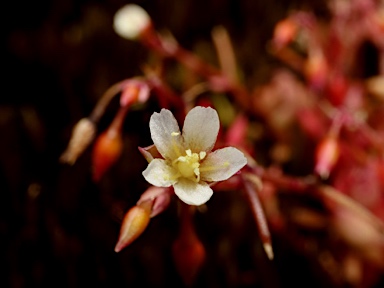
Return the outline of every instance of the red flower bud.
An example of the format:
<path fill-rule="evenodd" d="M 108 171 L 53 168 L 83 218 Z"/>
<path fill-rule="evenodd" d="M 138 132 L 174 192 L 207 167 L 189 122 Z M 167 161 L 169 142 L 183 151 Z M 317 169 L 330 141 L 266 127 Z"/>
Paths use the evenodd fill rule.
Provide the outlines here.
<path fill-rule="evenodd" d="M 104 174 L 116 161 L 120 155 L 122 151 L 123 146 L 123 142 L 121 134 L 123 120 L 128 110 L 129 106 L 125 106 L 120 108 L 109 128 L 103 133 L 99 136 L 94 146 L 93 155 L 92 159 L 94 168 L 93 173 L 93 180 L 97 182 Z"/>
<path fill-rule="evenodd" d="M 330 101 L 333 105 L 338 106 L 342 105 L 344 102 L 344 100 L 348 90 L 348 83 L 343 75 L 339 74 L 336 74 L 331 77 L 330 77 L 327 89 L 328 95 L 328 97 Z"/>
<path fill-rule="evenodd" d="M 130 244 L 142 234 L 148 225 L 150 220 L 150 216 L 152 209 L 153 201 L 149 200 L 131 208 L 125 215 L 121 226 L 119 238 L 117 243 L 115 247 L 115 252 L 120 252 L 124 248 Z"/>
<path fill-rule="evenodd" d="M 246 143 L 247 130 L 249 125 L 249 121 L 248 118 L 243 115 L 238 115 L 234 120 L 232 124 L 227 131 L 226 136 L 226 143 L 231 146 L 244 147 L 244 143 Z"/>
<path fill-rule="evenodd" d="M 145 103 L 148 99 L 150 94 L 150 90 L 148 84 L 145 82 L 141 80 L 135 79 L 129 79 L 125 84 L 123 89 L 122 90 L 120 98 L 120 103 L 121 107 L 127 107 L 137 102 L 141 103 Z"/>
<path fill-rule="evenodd" d="M 203 263 L 205 259 L 205 251 L 204 247 L 201 242 L 196 236 L 188 238 L 181 236 L 174 243 L 172 249 L 173 255 L 176 266 L 177 269 L 185 284 L 187 285 L 191 285 L 195 279 L 199 270 Z"/>
<path fill-rule="evenodd" d="M 339 146 L 336 138 L 330 136 L 323 139 L 318 145 L 316 151 L 316 161 L 315 172 L 323 178 L 327 178 L 329 175 L 332 169 L 336 163 L 339 155 Z"/>
<path fill-rule="evenodd" d="M 274 35 L 273 39 L 274 43 L 278 49 L 282 48 L 288 44 L 292 41 L 296 34 L 298 29 L 297 24 L 290 19 L 289 18 L 281 21 L 276 24 L 274 31 Z"/>
<path fill-rule="evenodd" d="M 307 77 L 309 84 L 313 86 L 315 88 L 319 89 L 323 88 L 326 82 L 328 75 L 328 66 L 325 58 L 323 54 L 319 51 L 314 51 L 314 52 L 310 54 L 305 64 L 304 71 L 306 77 Z"/>
<path fill-rule="evenodd" d="M 173 195 L 173 190 L 168 187 L 159 187 L 151 186 L 143 193 L 137 203 L 137 205 L 139 205 L 145 202 L 150 200 L 153 201 L 153 205 L 150 217 L 154 217 L 163 212 L 169 206 L 171 198 L 172 193 Z"/>
<path fill-rule="evenodd" d="M 192 214 L 194 207 L 182 204 L 181 219 L 181 228 L 180 233 L 178 237 L 175 241 L 172 248 L 173 256 L 177 271 L 178 271 L 184 282 L 188 286 L 192 285 L 205 259 L 205 250 L 203 245 L 196 235 L 193 225 L 191 212 Z"/>
<path fill-rule="evenodd" d="M 119 132 L 113 129 L 109 129 L 100 135 L 96 141 L 94 146 L 92 158 L 93 166 L 93 180 L 97 183 L 105 173 L 116 161 L 120 155 L 122 150 L 123 144 L 122 138 Z"/>

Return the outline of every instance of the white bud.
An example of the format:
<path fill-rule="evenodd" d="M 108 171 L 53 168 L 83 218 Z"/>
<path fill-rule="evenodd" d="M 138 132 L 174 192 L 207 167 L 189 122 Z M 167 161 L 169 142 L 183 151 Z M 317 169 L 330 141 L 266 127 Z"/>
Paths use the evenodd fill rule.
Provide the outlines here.
<path fill-rule="evenodd" d="M 93 122 L 87 118 L 83 118 L 75 125 L 72 131 L 72 135 L 69 143 L 67 148 L 64 152 L 60 158 L 60 161 L 66 163 L 71 164 L 71 165 L 75 163 L 77 159 L 89 145 L 93 140 L 96 132 L 96 128 Z"/>
<path fill-rule="evenodd" d="M 138 37 L 142 32 L 146 28 L 152 23 L 150 17 L 144 9 L 137 5 L 133 4 L 128 4 L 117 11 L 114 17 L 114 29 L 117 34 L 124 38 L 129 39 L 134 39 Z"/>

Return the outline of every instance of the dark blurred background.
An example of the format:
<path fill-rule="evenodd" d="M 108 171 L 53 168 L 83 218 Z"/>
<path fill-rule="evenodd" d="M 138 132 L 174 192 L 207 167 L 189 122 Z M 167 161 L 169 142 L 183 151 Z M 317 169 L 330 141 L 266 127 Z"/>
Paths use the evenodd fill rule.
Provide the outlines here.
<path fill-rule="evenodd" d="M 125 148 L 121 159 L 97 185 L 91 181 L 90 148 L 73 167 L 61 164 L 57 161 L 67 145 L 73 125 L 80 119 L 89 115 L 98 99 L 107 88 L 118 81 L 141 74 L 141 66 L 148 58 L 149 52 L 138 43 L 122 39 L 112 29 L 113 14 L 128 1 L 119 0 L 66 0 L 24 1 L 15 0 L 2 2 L 3 37 L 5 41 L 2 53 L 2 90 L 0 101 L 0 236 L 1 255 L 0 287 L 157 287 L 184 286 L 172 263 L 171 246 L 178 232 L 177 208 L 175 203 L 165 212 L 152 220 L 144 234 L 129 247 L 117 254 L 113 251 L 118 235 L 122 216 L 138 199 L 147 186 L 140 174 L 147 164 L 136 149 L 151 144 L 147 123 L 154 107 L 129 113 L 124 126 Z M 234 193 L 224 193 L 210 200 L 207 212 L 197 214 L 196 220 L 197 233 L 207 249 L 207 259 L 196 282 L 197 287 L 330 287 L 327 278 L 311 263 L 277 236 L 273 239 L 276 256 L 275 262 L 269 262 L 264 255 L 251 214 L 241 196 Z M 272 34 L 274 24 L 296 8 L 310 8 L 319 13 L 325 13 L 327 7 L 323 1 L 285 0 L 187 0 L 183 1 L 161 0 L 134 1 L 147 10 L 158 29 L 168 29 L 184 47 L 195 50 L 212 49 L 211 30 L 218 24 L 227 28 L 232 39 L 240 66 L 249 86 L 266 80 L 268 70 L 277 62 L 266 53 L 266 45 Z M 116 111 L 117 103 L 112 103 L 99 125 L 99 132 L 106 128 Z"/>

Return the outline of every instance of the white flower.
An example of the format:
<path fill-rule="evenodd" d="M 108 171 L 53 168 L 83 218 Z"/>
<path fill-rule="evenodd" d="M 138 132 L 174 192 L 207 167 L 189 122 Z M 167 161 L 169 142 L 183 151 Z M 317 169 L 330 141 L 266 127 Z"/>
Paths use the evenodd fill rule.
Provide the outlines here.
<path fill-rule="evenodd" d="M 151 161 L 146 169 L 143 173 L 144 178 L 150 183 L 155 186 L 162 187 L 169 187 L 173 185 L 175 193 L 182 201 L 190 205 L 199 205 L 203 204 L 209 200 L 213 193 L 207 182 L 211 182 L 222 181 L 228 179 L 246 165 L 247 161 L 242 152 L 237 149 L 232 147 L 228 147 L 211 152 L 217 137 L 220 125 L 217 113 L 213 108 L 198 107 L 192 109 L 185 118 L 184 126 L 181 134 L 178 124 L 172 113 L 166 109 L 162 109 L 160 113 L 155 113 L 151 116 L 150 125 L 151 137 L 157 149 L 164 159 L 155 158 Z"/>
<path fill-rule="evenodd" d="M 114 17 L 114 29 L 117 34 L 124 38 L 129 39 L 136 39 L 142 32 L 144 30 L 150 25 L 151 25 L 151 21 L 150 17 L 144 9 L 137 5 L 133 4 L 128 4 L 123 7 L 117 11 Z"/>

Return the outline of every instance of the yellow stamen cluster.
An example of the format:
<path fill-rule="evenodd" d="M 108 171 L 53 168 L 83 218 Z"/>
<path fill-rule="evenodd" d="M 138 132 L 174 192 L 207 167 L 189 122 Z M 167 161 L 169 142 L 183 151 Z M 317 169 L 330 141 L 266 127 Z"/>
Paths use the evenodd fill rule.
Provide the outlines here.
<path fill-rule="evenodd" d="M 203 151 L 198 154 L 199 153 L 194 153 L 189 149 L 185 151 L 186 155 L 184 156 L 180 156 L 172 162 L 173 167 L 180 173 L 180 176 L 196 182 L 200 182 L 200 172 L 199 168 L 200 164 L 200 161 L 203 160 L 207 153 Z"/>

